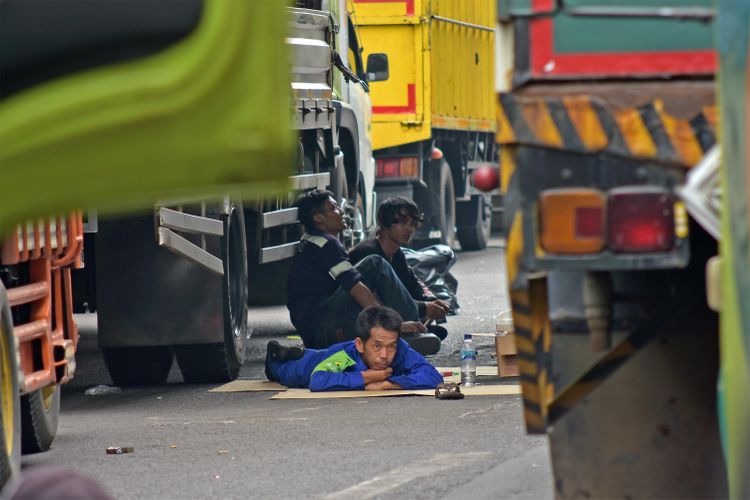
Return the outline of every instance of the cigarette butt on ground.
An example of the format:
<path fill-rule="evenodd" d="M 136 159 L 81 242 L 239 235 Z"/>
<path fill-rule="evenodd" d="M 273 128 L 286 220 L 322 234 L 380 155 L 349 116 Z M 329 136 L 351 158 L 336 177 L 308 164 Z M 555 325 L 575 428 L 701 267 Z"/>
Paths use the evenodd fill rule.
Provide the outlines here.
<path fill-rule="evenodd" d="M 109 447 L 106 449 L 106 453 L 109 454 L 118 454 L 131 453 L 135 450 L 134 449 L 133 447 L 121 447 L 117 446 L 119 447 Z"/>

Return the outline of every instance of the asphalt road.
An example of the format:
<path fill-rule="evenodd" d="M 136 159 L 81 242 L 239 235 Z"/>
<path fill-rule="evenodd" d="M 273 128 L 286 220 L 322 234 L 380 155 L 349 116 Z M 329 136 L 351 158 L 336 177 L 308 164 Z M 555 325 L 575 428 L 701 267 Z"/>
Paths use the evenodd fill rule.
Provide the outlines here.
<path fill-rule="evenodd" d="M 64 388 L 59 430 L 51 451 L 23 457 L 24 468 L 39 464 L 62 464 L 99 480 L 116 498 L 415 498 L 551 498 L 552 484 L 546 437 L 525 435 L 520 396 L 493 396 L 468 398 L 458 401 L 443 401 L 430 397 L 404 397 L 310 400 L 269 400 L 269 393 L 209 393 L 210 385 L 184 385 L 175 364 L 166 386 L 129 389 L 107 396 L 84 396 L 85 388 L 111 383 L 96 345 L 96 316 L 78 316 L 82 334 L 76 379 Z M 504 294 L 503 251 L 500 240 L 494 238 L 486 251 L 461 253 L 452 271 L 459 281 L 460 313 L 448 319 L 449 336 L 438 354 L 429 358 L 435 365 L 456 366 L 463 332 L 493 332 L 500 313 L 508 308 Z M 286 336 L 294 334 L 285 307 L 251 309 L 250 359 L 240 375 L 244 378 L 263 379 L 262 361 L 267 341 L 273 337 L 293 344 Z M 491 338 L 478 338 L 479 365 L 495 365 L 494 344 Z M 133 454 L 106 455 L 108 446 L 133 446 Z"/>

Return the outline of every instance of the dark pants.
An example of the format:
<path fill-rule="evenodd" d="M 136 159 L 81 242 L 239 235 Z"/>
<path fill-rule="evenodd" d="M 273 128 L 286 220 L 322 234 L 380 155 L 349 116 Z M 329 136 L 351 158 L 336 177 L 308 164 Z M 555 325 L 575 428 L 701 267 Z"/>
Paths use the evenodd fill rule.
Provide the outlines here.
<path fill-rule="evenodd" d="M 390 264 L 379 255 L 370 255 L 359 262 L 355 266 L 362 276 L 362 281 L 383 304 L 396 310 L 401 316 L 404 321 L 419 321 L 418 306 L 393 270 Z M 362 308 L 346 290 L 339 288 L 322 306 L 324 310 L 323 318 L 315 330 L 314 344 L 305 347 L 321 349 L 342 341 L 351 340 L 356 337 L 356 319 Z"/>

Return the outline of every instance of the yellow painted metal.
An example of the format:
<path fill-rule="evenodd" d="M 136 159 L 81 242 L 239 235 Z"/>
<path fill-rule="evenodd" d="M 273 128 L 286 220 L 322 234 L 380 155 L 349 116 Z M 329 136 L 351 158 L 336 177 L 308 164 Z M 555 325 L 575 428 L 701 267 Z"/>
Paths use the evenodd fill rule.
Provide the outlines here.
<path fill-rule="evenodd" d="M 13 409 L 17 395 L 14 389 L 12 368 L 13 364 L 10 358 L 13 354 L 10 347 L 9 342 L 10 334 L 6 332 L 1 321 L 0 323 L 0 402 L 2 413 L 2 425 L 4 433 L 5 448 L 4 452 L 8 456 L 13 455 L 14 432 Z"/>
<path fill-rule="evenodd" d="M 547 360 L 551 349 L 551 332 L 548 314 L 546 278 L 542 277 L 527 280 L 515 286 L 511 285 L 509 290 L 512 306 L 519 358 L 518 362 L 521 375 L 521 385 L 524 403 L 524 414 L 528 433 L 544 433 L 546 429 L 546 422 L 549 406 L 554 394 L 554 387 L 549 373 Z"/>
<path fill-rule="evenodd" d="M 390 25 L 369 25 L 366 30 L 361 30 L 365 61 L 370 53 L 388 53 L 390 78 L 385 81 L 371 83 L 371 97 L 373 104 L 373 150 L 427 139 L 431 136 L 429 119 L 430 105 L 425 99 L 430 89 L 425 78 L 425 58 L 421 52 L 422 40 L 425 30 L 423 24 L 412 24 Z M 374 40 L 387 40 L 387 49 L 376 46 Z M 357 15 L 357 21 L 361 20 L 361 16 Z"/>
<path fill-rule="evenodd" d="M 433 126 L 439 128 L 492 131 L 496 130 L 496 122 L 494 74 L 494 29 L 496 22 L 496 2 L 485 0 L 432 0 L 427 16 L 431 16 L 430 33 L 432 68 L 432 88 Z M 470 25 L 487 28 L 479 29 Z"/>
<path fill-rule="evenodd" d="M 490 0 L 350 0 L 348 4 L 362 37 L 363 59 L 374 53 L 386 53 L 389 61 L 389 79 L 381 82 L 372 82 L 370 86 L 373 105 L 373 146 L 376 150 L 431 138 L 433 128 L 493 132 L 497 130 L 497 106 L 494 88 L 494 28 L 496 16 L 496 1 Z"/>
<path fill-rule="evenodd" d="M 627 108 L 614 113 L 614 117 L 621 131 L 628 148 L 634 156 L 652 157 L 656 157 L 657 153 L 657 147 L 651 135 L 638 110 L 634 108 Z"/>
<path fill-rule="evenodd" d="M 45 411 L 49 412 L 52 406 L 53 397 L 55 393 L 60 387 L 56 384 L 54 385 L 48 386 L 41 389 L 41 393 L 43 405 Z"/>
<path fill-rule="evenodd" d="M 607 135 L 600 122 L 594 110 L 588 97 L 574 96 L 561 99 L 565 108 L 576 131 L 578 136 L 587 149 L 594 150 L 600 150 L 607 146 L 609 141 Z"/>

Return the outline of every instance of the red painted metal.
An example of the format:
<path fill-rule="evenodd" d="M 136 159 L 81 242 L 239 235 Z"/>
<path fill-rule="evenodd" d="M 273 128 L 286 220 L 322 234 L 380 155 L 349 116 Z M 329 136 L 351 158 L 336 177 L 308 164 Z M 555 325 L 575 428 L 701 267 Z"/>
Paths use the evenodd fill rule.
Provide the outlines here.
<path fill-rule="evenodd" d="M 410 16 L 414 15 L 414 0 L 354 0 L 354 3 L 401 3 L 405 4 L 405 15 Z"/>
<path fill-rule="evenodd" d="M 46 282 L 38 282 L 13 288 L 7 289 L 7 295 L 10 306 L 13 307 L 45 298 L 49 292 L 49 284 Z"/>
<path fill-rule="evenodd" d="M 554 53 L 554 26 L 552 18 L 541 18 L 530 21 L 530 67 L 532 75 L 537 77 L 606 76 L 659 75 L 672 74 L 695 75 L 709 75 L 715 73 L 717 69 L 716 53 L 712 50 L 699 50 L 597 53 Z M 554 0 L 532 0 L 532 10 L 536 13 L 552 12 L 555 8 Z"/>
<path fill-rule="evenodd" d="M 407 86 L 407 104 L 404 106 L 373 106 L 373 114 L 411 114 L 416 113 L 416 85 L 410 82 Z"/>
<path fill-rule="evenodd" d="M 21 364 L 24 375 L 23 395 L 57 382 L 61 383 L 70 379 L 75 368 L 73 354 L 78 338 L 77 327 L 73 319 L 71 267 L 80 267 L 83 242 L 83 225 L 80 211 L 66 218 L 60 217 L 23 224 L 12 234 L 2 241 L 2 264 L 28 266 L 29 283 L 7 290 L 12 308 L 24 304 L 29 304 L 27 321 L 14 326 L 14 332 L 19 341 Z M 55 348 L 59 353 L 55 360 Z"/>

